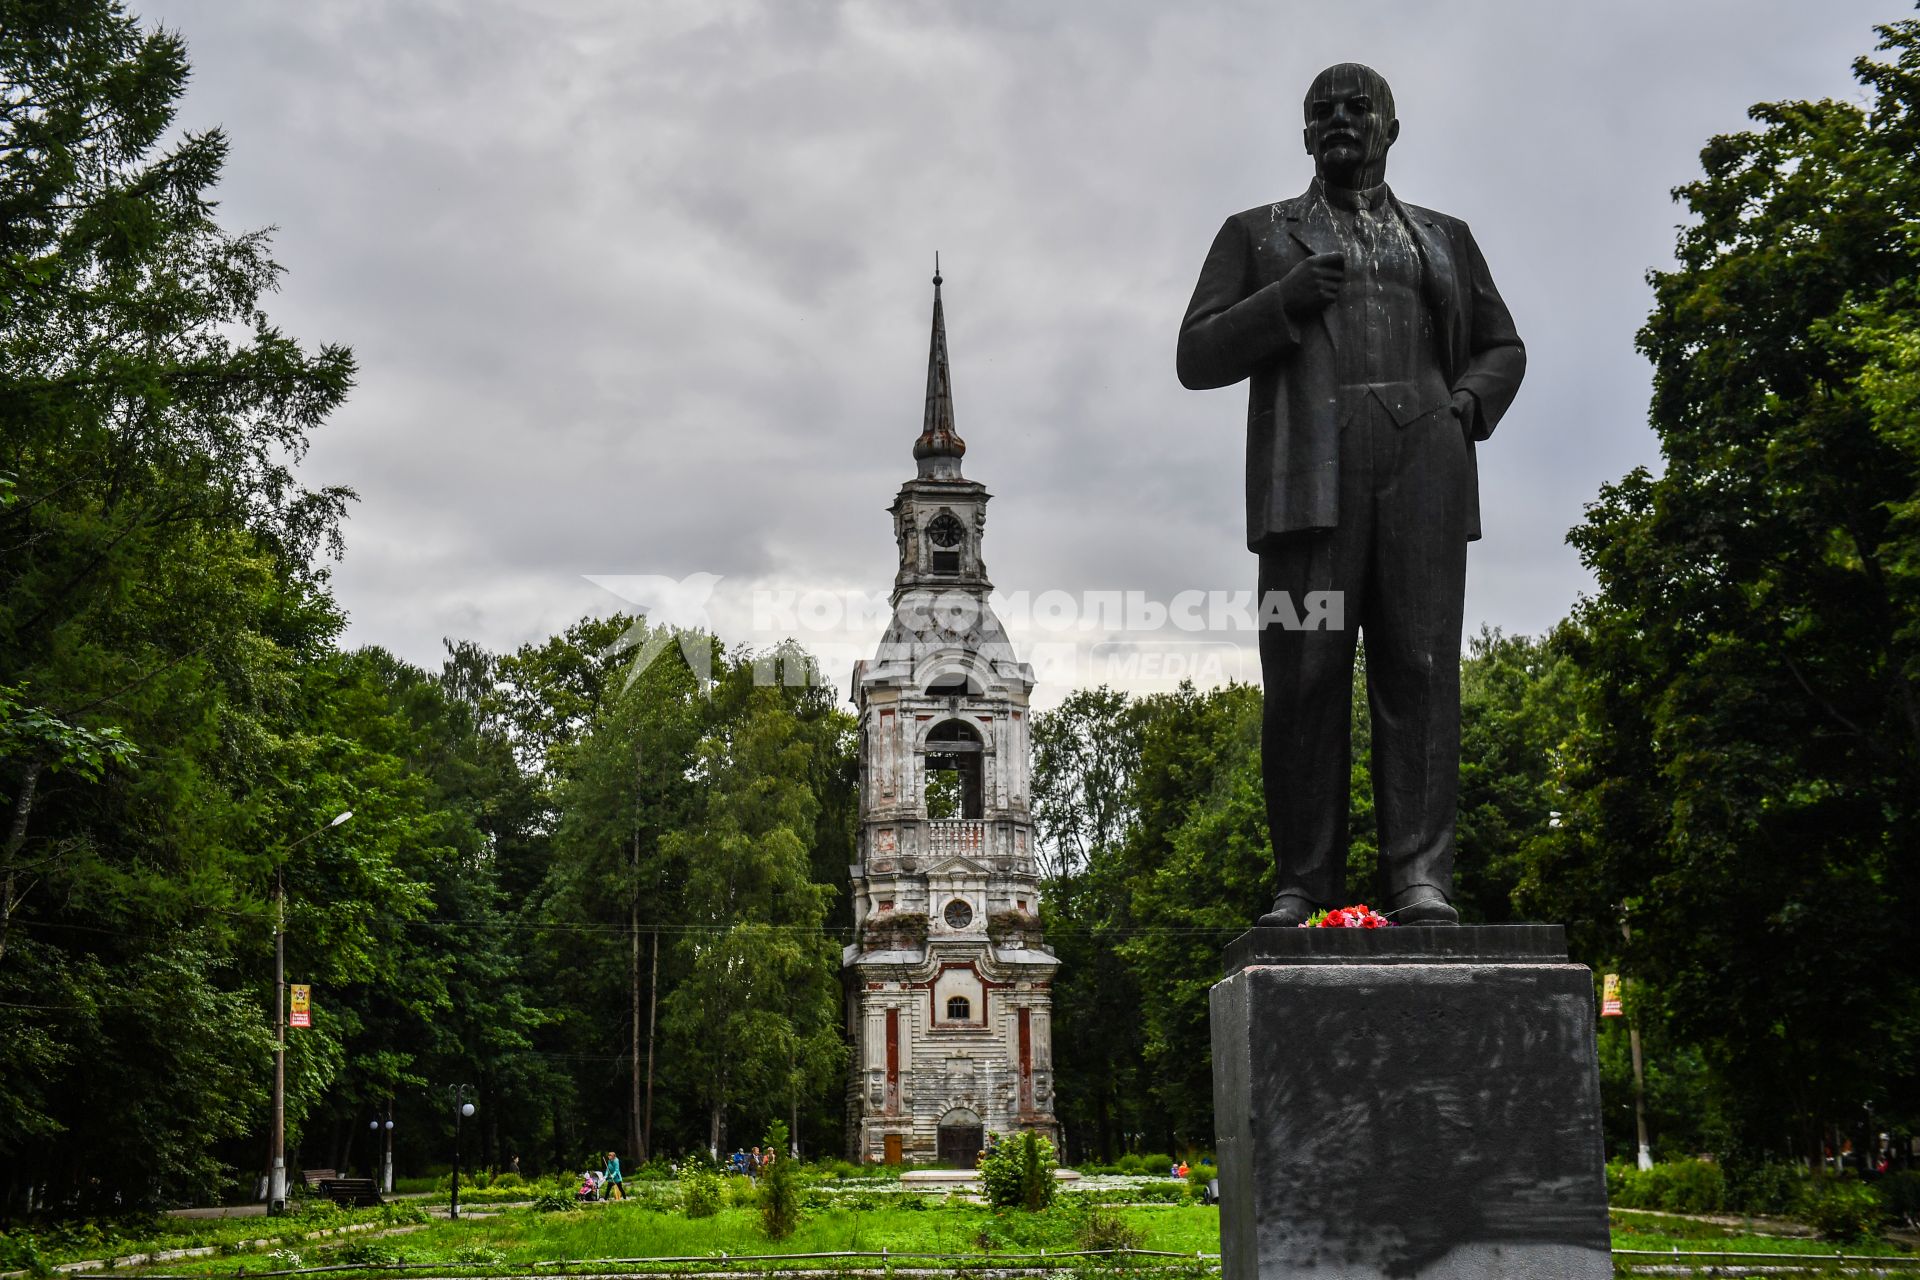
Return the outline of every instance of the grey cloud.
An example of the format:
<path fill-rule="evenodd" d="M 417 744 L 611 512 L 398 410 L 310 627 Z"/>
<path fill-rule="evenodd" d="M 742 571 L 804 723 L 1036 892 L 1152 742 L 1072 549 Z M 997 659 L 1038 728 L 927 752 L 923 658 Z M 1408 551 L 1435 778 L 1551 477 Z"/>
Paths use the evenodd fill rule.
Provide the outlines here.
<path fill-rule="evenodd" d="M 442 634 L 508 647 L 620 602 L 581 580 L 582 573 L 693 573 L 884 586 L 893 571 L 889 503 L 920 425 L 932 250 L 943 251 L 958 414 L 971 474 L 995 490 L 987 558 L 1003 589 L 1229 587 L 1251 583 L 1238 502 L 1244 390 L 1187 394 L 1172 379 L 1173 334 L 1207 241 L 1227 213 L 1299 191 L 1310 174 L 1298 141 L 1300 90 L 1323 64 L 1359 56 L 1392 78 L 1405 128 L 1390 175 L 1402 196 L 1467 218 L 1484 248 L 1533 356 L 1526 388 L 1482 460 L 1489 537 L 1472 552 L 1468 621 L 1538 632 L 1561 616 L 1588 582 L 1562 538 L 1601 484 L 1658 455 L 1644 421 L 1649 376 L 1631 341 L 1649 306 L 1643 273 L 1668 261 L 1678 211 L 1666 191 L 1695 174 L 1697 149 L 1759 99 L 1855 94 L 1848 61 L 1871 46 L 1870 23 L 1905 15 L 1894 2 L 1526 5 L 1486 0 L 1315 9 L 1267 4 L 750 2 L 245 5 L 162 0 L 143 11 L 187 35 L 196 69 L 182 124 L 225 124 L 234 139 L 222 216 L 236 228 L 275 223 L 288 279 L 271 312 L 294 335 L 354 345 L 364 374 L 351 403 L 317 435 L 307 474 L 360 489 L 337 589 L 353 620 L 349 637 L 436 662 Z"/>

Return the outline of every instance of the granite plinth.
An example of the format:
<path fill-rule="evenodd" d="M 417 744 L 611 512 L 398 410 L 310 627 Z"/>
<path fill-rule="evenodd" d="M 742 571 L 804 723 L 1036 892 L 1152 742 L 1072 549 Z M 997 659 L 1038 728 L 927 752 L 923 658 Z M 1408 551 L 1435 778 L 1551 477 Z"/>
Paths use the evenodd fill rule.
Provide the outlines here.
<path fill-rule="evenodd" d="M 1591 975 L 1568 960 L 1558 926 L 1457 927 L 1374 930 L 1255 930 L 1229 946 L 1229 975 L 1211 991 L 1224 1280 L 1356 1280 L 1387 1277 L 1427 1280 L 1604 1280 L 1611 1275 Z"/>
<path fill-rule="evenodd" d="M 1433 963 L 1490 962 L 1568 963 L 1568 955 L 1563 926 L 1548 923 L 1483 926 L 1409 926 L 1367 929 L 1253 928 L 1228 944 L 1222 956 L 1228 976 L 1251 964 Z"/>

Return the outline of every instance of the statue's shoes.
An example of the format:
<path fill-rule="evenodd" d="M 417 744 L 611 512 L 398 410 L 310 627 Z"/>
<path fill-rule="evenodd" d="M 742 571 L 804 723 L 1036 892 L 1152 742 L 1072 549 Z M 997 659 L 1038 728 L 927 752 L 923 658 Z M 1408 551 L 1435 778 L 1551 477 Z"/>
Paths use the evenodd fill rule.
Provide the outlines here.
<path fill-rule="evenodd" d="M 1392 896 L 1383 914 L 1397 925 L 1422 925 L 1431 926 L 1456 925 L 1460 922 L 1458 912 L 1438 889 L 1430 885 L 1415 885 Z"/>
<path fill-rule="evenodd" d="M 1288 928 L 1301 926 L 1320 908 L 1310 901 L 1297 895 L 1283 894 L 1275 898 L 1272 910 L 1260 917 L 1256 922 L 1256 928 Z"/>

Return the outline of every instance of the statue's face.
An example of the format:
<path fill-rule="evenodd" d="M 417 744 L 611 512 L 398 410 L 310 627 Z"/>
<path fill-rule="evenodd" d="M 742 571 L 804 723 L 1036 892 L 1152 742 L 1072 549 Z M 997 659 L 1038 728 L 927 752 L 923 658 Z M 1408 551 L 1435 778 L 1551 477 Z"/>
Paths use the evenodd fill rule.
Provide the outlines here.
<path fill-rule="evenodd" d="M 1316 78 L 1304 102 L 1305 117 L 1304 142 L 1321 178 L 1345 186 L 1370 186 L 1384 180 L 1385 158 L 1399 131 L 1390 89 L 1383 78 L 1366 66 L 1348 63 L 1329 68 Z"/>

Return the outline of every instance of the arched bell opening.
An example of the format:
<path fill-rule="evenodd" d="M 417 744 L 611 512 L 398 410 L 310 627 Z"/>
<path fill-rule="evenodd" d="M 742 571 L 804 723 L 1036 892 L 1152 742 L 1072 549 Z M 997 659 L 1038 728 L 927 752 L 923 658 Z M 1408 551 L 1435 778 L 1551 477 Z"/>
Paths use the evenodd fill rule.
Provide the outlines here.
<path fill-rule="evenodd" d="M 960 720 L 948 720 L 934 727 L 926 737 L 925 803 L 928 819 L 978 819 L 983 817 L 983 795 L 982 778 L 984 746 L 978 730 Z"/>

